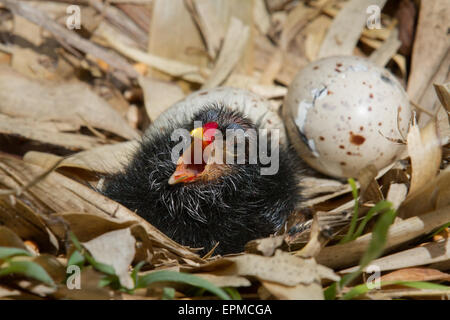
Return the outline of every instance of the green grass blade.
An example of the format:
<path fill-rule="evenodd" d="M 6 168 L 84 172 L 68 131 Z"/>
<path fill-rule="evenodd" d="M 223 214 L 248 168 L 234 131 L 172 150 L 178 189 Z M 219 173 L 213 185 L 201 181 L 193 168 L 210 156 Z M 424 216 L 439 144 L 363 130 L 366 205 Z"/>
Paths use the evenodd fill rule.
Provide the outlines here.
<path fill-rule="evenodd" d="M 145 261 L 141 261 L 135 266 L 131 274 L 131 278 L 132 278 L 135 286 L 136 288 L 138 281 L 138 273 L 143 266 L 144 266 L 146 262 Z"/>
<path fill-rule="evenodd" d="M 337 286 L 338 282 L 336 282 L 332 284 L 325 290 L 324 291 L 324 296 L 325 300 L 335 300 L 337 295 Z"/>
<path fill-rule="evenodd" d="M 89 263 L 91 265 L 96 269 L 99 271 L 108 275 L 112 275 L 112 276 L 116 275 L 113 267 L 109 265 L 97 261 L 86 251 L 88 250 L 83 249 L 82 245 L 72 231 L 69 231 L 69 236 L 72 242 L 75 247 L 84 257 Z"/>
<path fill-rule="evenodd" d="M 70 265 L 76 265 L 81 267 L 84 264 L 85 260 L 84 256 L 77 250 L 75 250 L 70 257 L 67 263 L 68 267 Z"/>
<path fill-rule="evenodd" d="M 17 248 L 11 247 L 0 247 L 0 259 L 4 259 L 15 256 L 20 256 L 18 255 L 25 256 L 32 256 L 32 254 L 28 251 L 24 249 Z"/>
<path fill-rule="evenodd" d="M 448 286 L 427 282 L 414 281 L 389 281 L 385 282 L 381 282 L 379 286 L 396 285 L 403 285 L 409 287 L 418 289 L 435 290 L 449 290 L 450 292 L 450 287 Z M 342 299 L 347 300 L 353 299 L 374 289 L 369 289 L 367 284 L 362 284 L 352 288 L 351 290 L 342 297 Z"/>
<path fill-rule="evenodd" d="M 352 217 L 352 218 L 349 229 L 347 233 L 341 240 L 339 243 L 342 244 L 351 241 L 354 230 L 355 230 L 359 212 L 358 193 L 357 187 L 354 179 L 350 178 L 348 180 L 349 185 L 351 186 L 352 192 L 353 197 L 355 202 L 354 207 L 354 211 Z"/>
<path fill-rule="evenodd" d="M 379 257 L 383 252 L 385 245 L 387 241 L 387 236 L 389 228 L 395 219 L 396 213 L 395 211 L 391 209 L 381 215 L 374 227 L 372 234 L 372 238 L 367 249 L 361 259 L 358 270 L 352 273 L 343 276 L 339 283 L 339 287 L 342 288 L 344 287 L 357 277 L 371 261 Z"/>
<path fill-rule="evenodd" d="M 224 289 L 231 298 L 233 300 L 242 300 L 241 296 L 239 292 L 236 288 L 232 287 L 226 287 L 228 288 L 224 288 Z"/>
<path fill-rule="evenodd" d="M 383 252 L 385 245 L 387 241 L 387 236 L 389 228 L 392 224 L 396 216 L 396 212 L 391 209 L 381 215 L 374 227 L 372 234 L 372 238 L 369 244 L 368 248 L 361 259 L 360 264 L 360 268 L 363 269 L 373 260 L 379 257 Z"/>
<path fill-rule="evenodd" d="M 197 287 L 202 288 L 214 294 L 224 300 L 230 300 L 230 298 L 225 291 L 206 280 L 190 274 L 171 271 L 163 270 L 161 271 L 156 271 L 146 275 L 138 278 L 137 288 L 144 288 L 153 283 L 158 282 L 175 282 L 187 284 Z"/>
<path fill-rule="evenodd" d="M 363 220 L 358 227 L 356 231 L 353 235 L 351 240 L 354 240 L 360 236 L 364 230 L 365 227 L 368 222 L 376 213 L 380 213 L 392 207 L 392 204 L 389 202 L 384 200 L 380 200 L 373 208 L 372 207 L 366 215 Z"/>
<path fill-rule="evenodd" d="M 163 292 L 162 299 L 165 300 L 173 300 L 175 297 L 175 290 L 174 288 L 166 287 L 164 289 L 163 287 Z"/>
<path fill-rule="evenodd" d="M 449 222 L 445 224 L 439 228 L 428 237 L 431 238 L 445 230 L 448 227 L 450 227 L 450 222 Z"/>
<path fill-rule="evenodd" d="M 54 286 L 54 281 L 48 274 L 43 267 L 36 263 L 32 261 L 17 261 L 11 260 L 7 262 L 7 267 L 0 269 L 0 277 L 8 275 L 16 274 L 20 274 L 32 278 L 49 285 Z"/>

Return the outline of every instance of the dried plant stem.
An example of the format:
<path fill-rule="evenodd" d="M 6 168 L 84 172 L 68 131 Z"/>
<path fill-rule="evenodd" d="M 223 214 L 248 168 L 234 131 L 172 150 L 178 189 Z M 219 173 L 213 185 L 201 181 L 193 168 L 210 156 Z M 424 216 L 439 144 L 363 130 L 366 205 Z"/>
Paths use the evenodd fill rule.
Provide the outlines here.
<path fill-rule="evenodd" d="M 430 212 L 419 217 L 415 216 L 397 223 L 391 226 L 388 233 L 386 248 L 387 251 L 398 245 L 411 240 L 419 236 L 430 232 L 434 229 L 448 222 L 450 218 L 450 205 L 431 212 Z M 368 246 L 372 237 L 372 232 L 362 236 L 351 242 L 344 244 L 325 247 L 316 258 L 319 263 L 332 268 L 339 268 L 356 265 Z"/>
<path fill-rule="evenodd" d="M 97 58 L 102 60 L 107 63 L 112 67 L 123 72 L 130 78 L 137 78 L 139 74 L 125 59 L 113 52 L 110 52 L 102 48 L 83 38 L 74 32 L 66 29 L 54 21 L 44 13 L 33 7 L 25 3 L 19 1 L 5 0 L 0 0 L 5 6 L 16 14 L 21 16 L 30 21 L 42 27 L 52 33 L 59 42 L 63 41 L 65 45 L 69 45 L 85 53 L 88 53 Z"/>

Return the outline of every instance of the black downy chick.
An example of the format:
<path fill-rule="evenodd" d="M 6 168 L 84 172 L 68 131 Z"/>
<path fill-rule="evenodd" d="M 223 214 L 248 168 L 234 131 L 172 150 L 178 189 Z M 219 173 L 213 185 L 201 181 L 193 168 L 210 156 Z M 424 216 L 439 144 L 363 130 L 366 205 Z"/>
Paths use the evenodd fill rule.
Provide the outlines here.
<path fill-rule="evenodd" d="M 129 163 L 124 170 L 106 178 L 103 193 L 107 196 L 134 211 L 168 236 L 182 245 L 198 248 L 202 247 L 201 255 L 207 252 L 220 242 L 215 251 L 216 255 L 241 252 L 247 242 L 254 239 L 268 236 L 281 228 L 290 214 L 294 211 L 300 202 L 299 178 L 303 169 L 295 152 L 282 143 L 279 148 L 279 158 L 278 171 L 272 175 L 261 175 L 261 168 L 265 166 L 258 160 L 256 164 L 249 161 L 248 139 L 245 151 L 245 164 L 227 163 L 219 164 L 209 161 L 198 164 L 185 164 L 182 159 L 187 155 L 192 158 L 190 147 L 181 154 L 176 164 L 171 157 L 172 150 L 180 141 L 172 141 L 171 136 L 175 129 L 184 128 L 194 136 L 199 133 L 199 127 L 194 127 L 194 122 L 198 121 L 202 123 L 203 145 L 207 127 L 217 129 L 226 140 L 226 131 L 260 129 L 261 121 L 254 123 L 241 112 L 215 99 L 213 103 L 208 102 L 204 105 L 182 111 L 172 112 L 172 116 L 166 116 L 147 131 Z M 240 94 L 248 94 L 242 90 L 232 89 Z M 216 141 L 212 138 L 206 143 L 211 145 Z M 208 95 L 207 91 L 196 95 Z M 225 146 L 229 141 L 223 141 Z"/>

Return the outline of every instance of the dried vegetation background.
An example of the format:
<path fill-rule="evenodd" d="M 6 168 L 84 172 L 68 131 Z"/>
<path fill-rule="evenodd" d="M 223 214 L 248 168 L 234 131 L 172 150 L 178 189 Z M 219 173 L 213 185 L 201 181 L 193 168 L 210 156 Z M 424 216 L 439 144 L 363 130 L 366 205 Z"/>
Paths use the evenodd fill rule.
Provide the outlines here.
<path fill-rule="evenodd" d="M 426 298 L 449 299 L 450 244 L 448 226 L 450 219 L 449 123 L 450 9 L 448 1 L 324 0 L 72 0 L 34 1 L 0 0 L 0 297 L 8 299 L 194 299 L 217 298 L 286 299 L 318 299 L 329 298 Z M 405 86 L 417 116 L 404 142 L 407 146 L 403 159 L 381 177 L 369 167 L 357 177 L 359 220 L 377 203 L 388 199 L 396 211 L 396 217 L 389 229 L 375 218 L 370 220 L 353 241 L 342 242 L 354 213 L 356 191 L 345 181 L 311 178 L 304 181 L 304 193 L 311 198 L 300 213 L 294 214 L 284 234 L 250 242 L 245 253 L 228 257 L 198 256 L 194 250 L 175 243 L 137 215 L 93 190 L 101 174 L 117 169 L 146 127 L 167 107 L 195 90 L 223 85 L 246 88 L 269 99 L 275 111 L 280 108 L 288 86 L 297 72 L 310 61 L 333 54 L 350 54 L 365 56 L 394 73 Z M 368 263 L 372 259 L 381 272 L 382 289 L 370 290 L 364 285 Z M 380 29 L 366 29 L 366 8 L 373 4 L 383 7 Z M 75 3 L 81 10 L 81 30 L 68 30 L 65 23 L 72 13 L 65 10 Z M 65 283 L 78 284 L 67 272 L 70 266 L 81 266 L 81 290 L 70 290 Z"/>

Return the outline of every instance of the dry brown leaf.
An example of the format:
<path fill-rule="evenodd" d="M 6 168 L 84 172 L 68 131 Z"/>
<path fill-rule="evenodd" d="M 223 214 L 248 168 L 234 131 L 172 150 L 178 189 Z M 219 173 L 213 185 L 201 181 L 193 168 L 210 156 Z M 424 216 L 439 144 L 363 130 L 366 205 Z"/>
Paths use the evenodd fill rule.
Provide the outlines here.
<path fill-rule="evenodd" d="M 147 77 L 139 77 L 139 84 L 142 89 L 144 94 L 144 98 L 145 106 L 147 114 L 152 122 L 156 120 L 159 115 L 172 105 L 183 98 L 184 94 L 181 88 L 175 84 Z"/>
<path fill-rule="evenodd" d="M 310 284 L 316 281 L 320 281 L 322 276 L 329 277 L 331 276 L 331 280 L 335 280 L 339 277 L 328 272 L 325 274 L 324 270 L 317 265 L 314 259 L 306 259 L 295 256 L 277 249 L 273 257 L 266 257 L 250 254 L 246 254 L 235 257 L 223 258 L 235 263 L 227 270 L 222 271 L 221 274 L 234 274 L 244 276 L 251 276 L 259 279 L 273 282 L 289 286 L 294 286 L 298 284 Z M 283 269 L 283 273 L 278 271 Z"/>
<path fill-rule="evenodd" d="M 261 34 L 267 34 L 269 30 L 271 25 L 270 16 L 267 10 L 264 0 L 255 0 L 254 2 L 253 19 L 254 22 Z"/>
<path fill-rule="evenodd" d="M 185 0 L 187 7 L 191 12 L 192 17 L 201 32 L 203 38 L 210 58 L 215 59 L 221 45 L 221 42 L 224 36 L 226 29 L 225 21 L 220 20 L 215 6 L 213 6 L 218 4 L 210 1 L 200 0 L 193 1 L 191 0 Z"/>
<path fill-rule="evenodd" d="M 5 300 L 17 298 L 20 299 L 22 294 L 19 290 L 15 289 L 9 288 L 3 285 L 0 285 L 0 299 Z M 30 297 L 28 297 L 29 300 L 33 299 Z"/>
<path fill-rule="evenodd" d="M 40 54 L 35 50 L 29 48 L 13 47 L 13 53 L 11 63 L 11 67 L 18 72 L 30 78 L 37 79 L 56 80 L 60 78 L 57 72 L 56 68 L 53 64 L 50 57 L 44 54 Z"/>
<path fill-rule="evenodd" d="M 419 289 L 410 288 L 406 289 L 395 289 L 377 290 L 373 292 L 366 294 L 369 298 L 377 300 L 381 300 L 397 298 L 405 298 L 409 297 L 421 299 L 439 299 L 443 300 L 444 299 L 448 300 L 449 296 L 449 290 L 437 290 Z"/>
<path fill-rule="evenodd" d="M 219 287 L 248 287 L 252 284 L 249 280 L 244 277 L 231 275 L 223 275 L 223 276 L 206 273 L 195 273 L 195 276 L 197 276 L 206 280 Z"/>
<path fill-rule="evenodd" d="M 450 260 L 450 240 L 446 240 L 428 244 L 407 250 L 401 251 L 375 260 L 371 262 L 371 265 L 377 266 L 381 271 L 394 270 L 404 268 L 414 267 L 434 263 Z M 343 270 L 340 273 L 348 273 L 356 271 L 359 267 L 355 267 Z"/>
<path fill-rule="evenodd" d="M 133 280 L 129 274 L 129 268 L 135 256 L 135 248 L 136 240 L 131 234 L 130 228 L 122 229 L 105 233 L 87 242 L 83 242 L 83 246 L 87 248 L 95 260 L 113 267 L 117 276 L 118 276 L 121 284 L 128 289 L 132 289 L 134 286 Z"/>
<path fill-rule="evenodd" d="M 297 6 L 292 10 L 289 13 L 284 23 L 282 33 L 280 39 L 280 49 L 286 52 L 291 41 L 304 26 L 311 20 L 317 16 L 320 12 L 320 8 L 309 7 L 305 4 L 303 2 L 299 2 Z"/>
<path fill-rule="evenodd" d="M 277 248 L 278 248 L 283 244 L 284 240 L 284 236 L 271 236 L 271 237 L 260 239 L 253 240 L 247 243 L 245 247 L 245 251 L 252 253 L 260 253 L 264 256 L 272 256 Z"/>
<path fill-rule="evenodd" d="M 0 113 L 14 117 L 30 118 L 43 121 L 57 120 L 80 125 L 88 124 L 94 127 L 99 128 L 115 133 L 120 136 L 130 139 L 139 137 L 138 135 L 115 110 L 114 110 L 101 98 L 92 92 L 90 88 L 83 83 L 65 83 L 57 85 L 49 82 L 38 82 L 28 79 L 9 68 L 5 67 L 0 67 Z M 27 93 L 25 96 L 23 92 Z"/>
<path fill-rule="evenodd" d="M 306 27 L 304 31 L 306 38 L 304 42 L 305 50 L 305 56 L 309 61 L 313 61 L 317 59 L 320 49 L 322 43 L 325 37 L 327 31 L 329 27 L 333 20 L 324 15 L 320 15 L 310 23 Z"/>
<path fill-rule="evenodd" d="M 450 112 L 450 81 L 449 83 L 441 84 L 433 84 L 437 95 L 441 103 L 444 107 L 447 112 Z"/>
<path fill-rule="evenodd" d="M 406 269 L 400 269 L 387 274 L 382 276 L 379 280 L 383 282 L 386 281 L 436 281 L 440 280 L 449 281 L 450 279 L 450 274 L 442 272 L 438 270 L 429 268 L 408 268 Z"/>
<path fill-rule="evenodd" d="M 0 246 L 7 247 L 12 247 L 16 248 L 25 249 L 26 251 L 26 247 L 20 237 L 10 229 L 6 227 L 2 226 L 0 226 Z"/>
<path fill-rule="evenodd" d="M 379 201 L 383 200 L 383 196 L 381 192 L 380 187 L 375 179 L 379 173 L 374 165 L 369 165 L 363 169 L 359 172 L 358 177 L 358 181 L 360 184 L 360 201 L 363 203 L 370 201 L 374 203 L 378 203 Z"/>
<path fill-rule="evenodd" d="M 107 41 L 109 45 L 125 56 L 135 61 L 143 63 L 155 69 L 174 77 L 178 77 L 194 83 L 203 83 L 205 79 L 210 73 L 209 69 L 199 67 L 195 65 L 182 62 L 176 60 L 150 54 L 131 46 L 120 38 L 118 38 L 113 30 L 112 30 L 105 27 L 97 30 L 100 35 Z"/>
<path fill-rule="evenodd" d="M 400 74 L 403 78 L 407 73 L 407 62 L 405 57 L 397 53 L 392 56 L 392 59 L 396 64 L 400 70 Z M 377 40 L 372 39 L 364 36 L 363 35 L 360 39 L 361 42 L 366 45 L 376 50 L 380 48 L 384 45 L 384 42 Z"/>
<path fill-rule="evenodd" d="M 384 67 L 394 56 L 402 44 L 398 38 L 398 33 L 399 35 L 398 29 L 394 29 L 384 43 L 370 55 L 369 60 L 378 65 L 379 66 Z"/>
<path fill-rule="evenodd" d="M 405 199 L 407 195 L 407 186 L 404 184 L 400 184 L 394 183 L 390 185 L 386 200 L 392 203 L 392 207 L 396 210 L 397 210 Z"/>
<path fill-rule="evenodd" d="M 346 2 L 341 10 L 331 24 L 321 46 L 319 54 L 319 58 L 322 58 L 335 55 L 352 55 L 367 19 L 366 10 L 370 5 L 376 5 L 382 9 L 387 0 L 351 0 Z"/>
<path fill-rule="evenodd" d="M 148 233 L 151 239 L 161 246 L 173 252 L 174 256 L 186 258 L 198 262 L 203 261 L 200 257 L 189 250 L 170 239 L 140 216 L 117 203 L 107 198 L 91 189 L 76 182 L 60 174 L 53 172 L 46 177 L 46 179 L 35 185 L 23 194 L 33 203 L 44 203 L 43 212 L 47 213 L 62 212 L 88 212 L 92 214 L 107 218 L 113 217 L 119 222 L 134 220 L 140 223 Z M 39 167 L 16 159 L 0 156 L 0 171 L 9 176 L 14 177 L 15 184 L 25 185 L 36 177 L 43 173 L 44 169 Z M 48 190 L 53 190 L 49 195 Z M 0 175 L 0 183 L 2 176 Z"/>
<path fill-rule="evenodd" d="M 130 156 L 138 146 L 138 141 L 129 141 L 121 143 L 113 144 L 101 146 L 77 153 L 64 159 L 57 167 L 63 167 L 78 168 L 99 173 L 112 173 L 122 169 L 124 164 L 128 162 Z M 34 151 L 28 151 L 24 157 L 24 161 L 37 165 L 45 169 L 54 165 L 57 161 L 61 160 L 61 157 L 52 154 Z"/>
<path fill-rule="evenodd" d="M 201 67 L 205 67 L 208 61 L 206 55 L 196 54 L 188 54 L 192 49 L 201 50 L 205 50 L 201 36 L 183 0 L 175 0 L 171 1 L 161 0 L 155 0 L 153 4 L 152 15 L 150 22 L 150 26 L 148 50 L 149 54 L 167 58 Z"/>
<path fill-rule="evenodd" d="M 261 281 L 262 285 L 276 298 L 282 300 L 324 300 L 323 289 L 320 282 L 315 282 L 308 284 L 298 284 L 294 286 L 286 286 L 281 284 L 268 281 Z"/>
<path fill-rule="evenodd" d="M 431 180 L 426 182 L 424 186 L 414 194 L 407 197 L 398 210 L 398 215 L 401 217 L 407 217 L 414 216 L 450 205 L 450 167 L 440 172 L 438 176 Z"/>
<path fill-rule="evenodd" d="M 228 29 L 224 39 L 224 42 L 215 66 L 211 73 L 209 78 L 205 82 L 202 87 L 203 89 L 216 87 L 222 83 L 232 71 L 241 58 L 248 41 L 250 32 L 250 28 L 235 17 L 231 17 Z"/>
<path fill-rule="evenodd" d="M 41 127 L 40 121 L 30 121 L 29 119 L 15 118 L 0 114 L 0 133 L 9 135 L 18 136 L 46 144 L 50 144 L 63 147 L 74 150 L 80 150 L 91 149 L 101 145 L 102 141 L 97 138 L 79 134 L 61 133 L 62 132 L 49 131 L 43 128 L 49 122 L 45 122 Z M 0 104 L 0 110 L 1 108 L 1 102 Z"/>
<path fill-rule="evenodd" d="M 415 123 L 411 126 L 408 134 L 407 141 L 408 153 L 411 159 L 412 174 L 411 179 L 411 185 L 409 193 L 409 196 L 413 195 L 418 190 L 425 185 L 435 177 L 440 165 L 442 154 L 441 144 L 437 133 L 435 121 L 430 121 L 426 127 L 420 130 L 417 124 Z"/>
<path fill-rule="evenodd" d="M 411 67 L 411 72 L 408 81 L 408 87 L 407 91 L 412 101 L 417 103 L 432 114 L 435 114 L 437 106 L 432 83 L 443 83 L 448 81 L 448 70 L 450 63 L 450 43 L 448 40 L 448 30 L 450 27 L 450 7 L 447 0 L 435 0 L 421 3 L 412 56 Z M 420 125 L 425 124 L 429 117 L 420 118 Z"/>
<path fill-rule="evenodd" d="M 59 245 L 53 234 L 47 227 L 40 216 L 37 214 L 27 205 L 20 199 L 16 199 L 13 201 L 7 198 L 0 198 L 0 224 L 8 228 L 14 232 L 21 238 L 27 240 L 31 240 L 37 244 L 39 251 L 53 252 L 59 248 Z"/>
<path fill-rule="evenodd" d="M 136 223 L 135 221 L 118 221 L 115 219 L 87 213 L 65 212 L 63 213 L 57 213 L 49 216 L 48 223 L 51 229 L 59 238 L 63 240 L 67 239 L 66 231 L 69 230 L 73 232 L 79 241 L 85 242 L 89 241 L 106 233 L 123 229 L 128 228 Z"/>
<path fill-rule="evenodd" d="M 441 226 L 449 221 L 450 211 L 450 205 L 422 215 L 420 217 L 416 216 L 410 218 L 396 223 L 389 228 L 385 250 L 386 252 L 398 245 L 409 241 L 419 236 L 430 232 L 436 228 Z M 366 250 L 372 238 L 372 233 L 368 233 L 360 237 L 353 241 L 344 244 L 331 246 L 323 248 L 316 258 L 317 262 L 331 268 L 339 268 L 348 267 L 357 264 L 360 259 Z"/>

